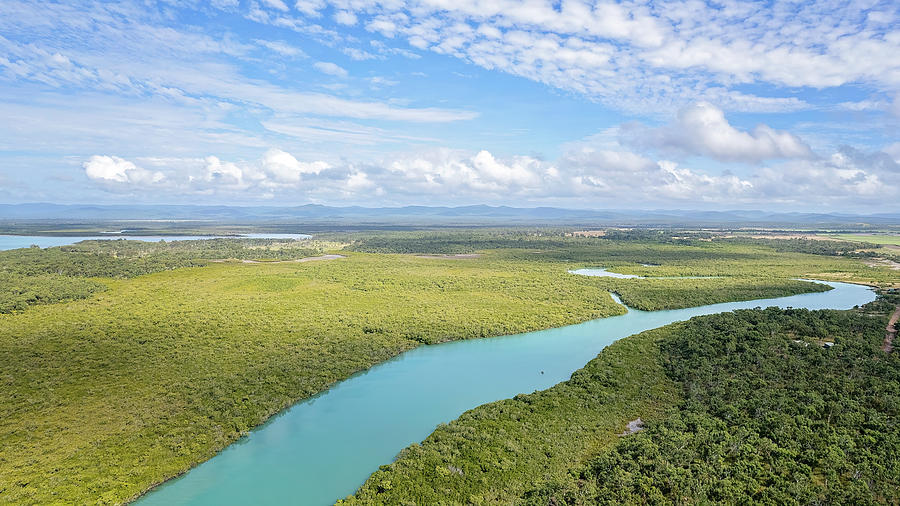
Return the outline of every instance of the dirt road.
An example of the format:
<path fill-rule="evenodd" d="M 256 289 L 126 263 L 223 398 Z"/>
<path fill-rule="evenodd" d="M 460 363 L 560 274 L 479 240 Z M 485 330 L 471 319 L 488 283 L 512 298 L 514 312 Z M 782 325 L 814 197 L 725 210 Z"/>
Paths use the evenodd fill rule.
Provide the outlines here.
<path fill-rule="evenodd" d="M 900 318 L 900 306 L 899 304 L 892 315 L 886 328 L 885 338 L 883 343 L 882 350 L 887 353 L 891 352 L 893 348 L 893 341 L 896 336 L 897 332 L 896 324 Z"/>

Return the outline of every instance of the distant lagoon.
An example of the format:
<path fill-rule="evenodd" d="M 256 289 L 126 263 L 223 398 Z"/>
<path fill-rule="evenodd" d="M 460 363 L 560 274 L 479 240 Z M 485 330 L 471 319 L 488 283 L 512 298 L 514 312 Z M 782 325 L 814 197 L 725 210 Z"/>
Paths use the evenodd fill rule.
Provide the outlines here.
<path fill-rule="evenodd" d="M 143 236 L 133 235 L 126 235 L 120 232 L 89 236 L 64 236 L 14 235 L 0 235 L 0 251 L 22 248 L 27 248 L 34 245 L 44 248 L 67 245 L 87 240 L 114 240 L 123 239 L 149 242 L 170 241 L 199 240 L 223 238 L 271 239 L 292 240 L 300 240 L 312 238 L 306 234 L 278 234 L 256 233 L 227 236 L 221 235 L 188 236 L 156 235 Z"/>
<path fill-rule="evenodd" d="M 584 269 L 571 270 L 567 272 L 574 274 L 595 277 L 609 277 L 621 279 L 712 279 L 719 278 L 722 276 L 664 276 L 648 277 L 636 275 L 611 272 L 605 269 L 599 268 L 582 268 Z M 650 264 L 642 264 L 643 266 L 647 267 L 656 266 Z"/>

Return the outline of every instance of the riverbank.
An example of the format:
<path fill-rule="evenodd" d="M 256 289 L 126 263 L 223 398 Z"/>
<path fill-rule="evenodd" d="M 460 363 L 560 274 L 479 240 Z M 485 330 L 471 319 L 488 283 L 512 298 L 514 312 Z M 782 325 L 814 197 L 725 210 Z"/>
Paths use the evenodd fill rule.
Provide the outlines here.
<path fill-rule="evenodd" d="M 532 333 L 420 347 L 340 383 L 311 400 L 295 406 L 190 473 L 161 487 L 138 502 L 143 506 L 151 506 L 176 503 L 213 504 L 259 502 L 259 490 L 265 490 L 265 503 L 280 504 L 302 495 L 305 504 L 327 504 L 351 492 L 380 465 L 388 463 L 407 444 L 420 441 L 438 425 L 451 420 L 473 406 L 549 387 L 566 379 L 608 345 L 626 336 L 693 316 L 756 306 L 830 307 L 849 308 L 873 299 L 872 291 L 854 285 L 834 284 L 835 290 L 787 297 L 656 312 L 632 310 L 626 314 Z M 651 419 L 659 401 L 674 398 L 670 391 L 661 391 L 652 404 L 645 404 L 652 386 L 636 384 L 622 401 L 633 407 L 638 416 Z M 591 413 L 591 421 L 618 424 L 621 413 L 612 407 L 604 414 Z M 634 377 L 654 361 L 629 360 L 619 363 Z M 434 496 L 421 502 L 432 503 L 438 499 Z"/>
<path fill-rule="evenodd" d="M 756 500 L 788 498 L 844 504 L 855 501 L 892 503 L 898 501 L 900 460 L 894 450 L 900 442 L 900 415 L 895 385 L 900 378 L 900 359 L 894 354 L 885 359 L 879 348 L 881 327 L 886 319 L 856 311 L 842 312 L 768 309 L 706 316 L 656 329 L 616 342 L 565 382 L 542 391 L 480 406 L 438 429 L 422 443 L 405 448 L 396 461 L 375 472 L 355 495 L 338 504 L 458 503 L 547 504 L 580 504 L 661 502 L 729 502 L 738 497 Z M 827 338 L 836 341 L 831 348 L 805 345 Z M 631 420 L 643 421 L 643 429 L 637 432 L 627 430 Z M 855 421 L 862 417 L 872 421 L 864 426 Z"/>

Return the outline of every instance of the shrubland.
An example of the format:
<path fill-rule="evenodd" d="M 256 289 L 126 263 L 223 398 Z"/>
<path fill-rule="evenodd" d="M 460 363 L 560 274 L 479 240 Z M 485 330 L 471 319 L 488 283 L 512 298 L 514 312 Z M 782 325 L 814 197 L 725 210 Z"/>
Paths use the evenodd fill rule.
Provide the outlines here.
<path fill-rule="evenodd" d="M 405 257 L 352 254 L 343 259 L 303 263 L 213 263 L 203 267 L 175 269 L 128 279 L 102 279 L 108 289 L 87 299 L 32 307 L 20 313 L 0 315 L 0 420 L 0 501 L 11 503 L 121 503 L 209 457 L 259 423 L 298 400 L 320 392 L 334 382 L 420 344 L 514 333 L 572 323 L 621 313 L 604 288 L 588 278 L 566 274 L 548 266 L 461 264 Z"/>

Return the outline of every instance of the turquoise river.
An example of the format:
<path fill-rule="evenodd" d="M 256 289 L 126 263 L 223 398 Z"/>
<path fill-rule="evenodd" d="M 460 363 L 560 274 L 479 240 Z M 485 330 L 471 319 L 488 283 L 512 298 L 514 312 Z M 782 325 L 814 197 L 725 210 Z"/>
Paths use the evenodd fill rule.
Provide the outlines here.
<path fill-rule="evenodd" d="M 632 309 L 625 315 L 589 321 L 575 325 L 522 334 L 419 347 L 339 383 L 319 395 L 296 404 L 191 471 L 160 486 L 136 501 L 141 506 L 170 505 L 272 505 L 277 504 L 326 505 L 353 493 L 380 465 L 390 463 L 402 448 L 426 438 L 438 424 L 449 422 L 465 411 L 485 403 L 547 388 L 566 379 L 614 341 L 639 332 L 696 316 L 747 308 L 775 306 L 816 309 L 846 309 L 875 300 L 873 291 L 863 286 L 828 282 L 834 290 L 779 298 L 720 304 L 677 310 L 647 312 Z"/>

